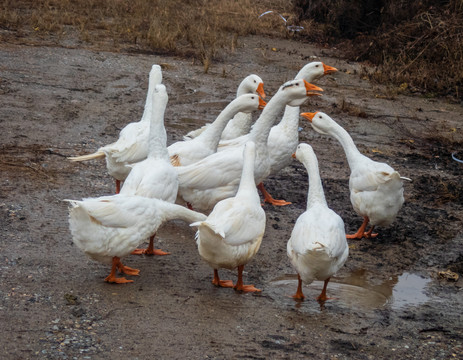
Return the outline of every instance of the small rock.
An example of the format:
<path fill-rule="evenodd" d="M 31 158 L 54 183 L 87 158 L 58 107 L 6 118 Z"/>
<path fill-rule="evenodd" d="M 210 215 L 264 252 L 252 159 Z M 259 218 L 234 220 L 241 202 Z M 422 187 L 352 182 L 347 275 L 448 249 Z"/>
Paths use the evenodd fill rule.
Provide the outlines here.
<path fill-rule="evenodd" d="M 72 294 L 64 294 L 64 298 L 66 301 L 68 306 L 69 305 L 78 305 L 80 302 L 76 296 Z"/>
<path fill-rule="evenodd" d="M 82 307 L 78 307 L 78 308 L 71 309 L 73 310 L 71 311 L 74 316 L 78 317 L 82 317 L 85 313 L 84 309 Z"/>

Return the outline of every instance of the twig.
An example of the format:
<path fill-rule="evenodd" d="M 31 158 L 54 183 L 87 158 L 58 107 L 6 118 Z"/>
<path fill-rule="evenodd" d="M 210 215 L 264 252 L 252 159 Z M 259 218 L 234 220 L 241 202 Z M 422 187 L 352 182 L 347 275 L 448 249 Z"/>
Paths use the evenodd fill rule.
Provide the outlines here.
<path fill-rule="evenodd" d="M 398 75 L 400 75 L 404 72 L 420 57 L 427 49 L 432 43 L 433 42 L 429 42 L 420 52 L 412 61 L 405 66 L 402 70 L 398 72 Z"/>

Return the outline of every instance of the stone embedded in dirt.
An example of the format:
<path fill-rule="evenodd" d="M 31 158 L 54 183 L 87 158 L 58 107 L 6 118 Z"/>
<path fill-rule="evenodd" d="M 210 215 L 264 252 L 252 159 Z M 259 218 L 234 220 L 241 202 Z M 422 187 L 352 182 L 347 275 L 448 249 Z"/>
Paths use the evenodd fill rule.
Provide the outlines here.
<path fill-rule="evenodd" d="M 68 306 L 69 305 L 76 305 L 80 304 L 80 300 L 79 302 L 78 297 L 72 294 L 64 294 L 64 298 L 66 301 Z"/>

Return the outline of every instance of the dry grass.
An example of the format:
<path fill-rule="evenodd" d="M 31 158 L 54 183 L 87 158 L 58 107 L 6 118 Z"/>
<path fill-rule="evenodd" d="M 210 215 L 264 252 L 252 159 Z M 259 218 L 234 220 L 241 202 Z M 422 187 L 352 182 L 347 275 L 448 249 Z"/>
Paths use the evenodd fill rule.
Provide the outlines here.
<path fill-rule="evenodd" d="M 206 73 L 212 63 L 238 47 L 240 36 L 255 34 L 290 37 L 295 35 L 286 29 L 284 21 L 275 13 L 282 14 L 291 25 L 301 25 L 305 29 L 296 34 L 298 38 L 321 43 L 337 43 L 339 47 L 344 49 L 348 57 L 357 61 L 368 61 L 377 66 L 377 71 L 368 74 L 372 80 L 382 83 L 395 83 L 403 91 L 421 91 L 427 96 L 449 95 L 463 100 L 463 0 L 406 2 L 399 0 L 385 0 L 379 1 L 357 0 L 354 7 L 349 0 L 322 0 L 262 1 L 240 0 L 229 1 L 207 0 L 0 0 L 0 41 L 35 43 L 44 42 L 58 45 L 77 46 L 93 46 L 101 49 L 175 54 L 191 57 L 202 62 Z M 272 9 L 276 12 L 258 19 L 259 14 Z"/>
<path fill-rule="evenodd" d="M 228 1 L 208 0 L 171 1 L 167 0 L 81 0 L 77 1 L 65 0 L 0 0 L 0 29 L 6 30 L 1 35 L 4 39 L 7 35 L 10 42 L 12 33 L 17 41 L 29 42 L 42 38 L 52 39 L 57 43 L 66 38 L 74 38 L 82 44 L 112 47 L 114 51 L 121 49 L 146 52 L 171 53 L 197 58 L 202 62 L 206 72 L 212 62 L 220 57 L 222 50 L 232 51 L 236 48 L 238 36 L 260 33 L 267 34 L 274 32 L 277 27 L 275 20 L 258 21 L 258 16 L 261 12 L 269 9 L 270 4 L 284 6 L 285 1 L 273 1 L 253 2 L 249 0 Z"/>

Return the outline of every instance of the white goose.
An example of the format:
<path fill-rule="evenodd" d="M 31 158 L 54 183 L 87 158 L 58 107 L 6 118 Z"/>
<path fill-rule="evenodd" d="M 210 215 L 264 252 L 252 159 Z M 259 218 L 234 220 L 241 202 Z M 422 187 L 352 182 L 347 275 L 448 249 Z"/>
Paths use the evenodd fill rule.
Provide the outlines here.
<path fill-rule="evenodd" d="M 252 285 L 243 285 L 242 274 L 244 267 L 258 251 L 264 234 L 266 220 L 265 213 L 261 206 L 259 196 L 255 186 L 254 175 L 255 145 L 252 141 L 245 144 L 243 157 L 244 161 L 240 183 L 235 197 L 225 199 L 217 203 L 207 219 L 192 224 L 189 226 L 198 226 L 196 237 L 199 254 L 214 270 L 213 284 L 222 287 L 233 287 L 237 291 L 252 292 L 261 291 Z M 235 287 L 231 280 L 220 280 L 218 273 L 218 268 L 238 269 L 238 279 Z"/>
<path fill-rule="evenodd" d="M 299 142 L 299 134 L 298 130 L 299 124 L 299 106 L 286 106 L 283 118 L 278 124 L 272 127 L 267 142 L 271 174 L 275 174 L 288 165 L 291 161 L 291 156 L 294 152 Z M 326 74 L 334 73 L 337 69 L 326 65 L 321 62 L 311 62 L 303 67 L 294 79 L 303 79 L 310 83 Z M 226 141 L 220 141 L 218 148 L 219 152 L 227 149 L 231 147 L 242 146 L 248 139 L 250 135 L 247 134 L 240 137 Z M 281 206 L 290 204 L 290 202 L 274 199 L 265 189 L 263 183 L 259 183 L 258 187 L 264 197 L 264 201 L 274 205 Z M 321 94 L 313 93 L 309 95 L 317 96 Z"/>
<path fill-rule="evenodd" d="M 225 140 L 234 138 L 245 134 L 249 132 L 252 121 L 252 115 L 249 113 L 238 113 L 229 121 L 221 135 L 221 139 Z M 246 94 L 257 94 L 264 98 L 266 97 L 262 80 L 258 75 L 252 74 L 243 79 L 237 90 L 236 97 Z M 207 124 L 204 126 L 190 132 L 184 136 L 184 140 L 190 140 L 198 136 L 211 124 Z"/>
<path fill-rule="evenodd" d="M 299 129 L 300 107 L 286 106 L 282 120 L 276 125 L 272 127 L 268 139 L 268 146 L 270 166 L 270 174 L 276 174 L 291 163 L 292 155 L 296 150 L 299 140 Z M 321 62 L 312 62 L 305 65 L 296 76 L 295 79 L 303 79 L 310 83 L 320 78 L 325 75 L 334 73 L 338 70 Z M 292 203 L 282 200 L 276 200 L 266 190 L 263 183 L 259 183 L 258 187 L 264 197 L 264 202 L 279 206 L 287 205 Z"/>
<path fill-rule="evenodd" d="M 191 165 L 176 167 L 179 175 L 179 195 L 185 201 L 192 205 L 195 209 L 206 212 L 211 210 L 218 201 L 234 196 L 237 192 L 243 165 L 243 147 L 232 147 L 228 150 L 213 154 Z M 263 110 L 259 118 L 255 123 L 248 139 L 256 144 L 256 159 L 254 171 L 255 180 L 258 184 L 268 175 L 269 171 L 267 140 L 270 129 L 278 115 L 287 104 L 298 105 L 303 103 L 312 90 L 321 90 L 321 89 L 302 80 L 294 80 L 284 84 L 268 103 Z"/>
<path fill-rule="evenodd" d="M 168 96 L 166 88 L 163 84 L 157 84 L 153 93 L 153 107 L 150 116 L 149 140 L 148 138 L 149 149 L 147 158 L 133 165 L 131 170 L 123 184 L 119 194 L 127 196 L 141 196 L 159 199 L 172 203 L 176 200 L 178 189 L 178 179 L 176 171 L 170 162 L 166 146 L 167 138 L 166 131 L 164 125 L 164 115 L 168 100 Z M 168 253 L 158 249 L 154 249 L 154 241 L 155 233 L 150 237 L 147 249 L 136 249 L 133 254 L 158 255 L 167 255 Z"/>
<path fill-rule="evenodd" d="M 118 194 L 117 195 L 86 199 L 81 201 L 73 200 L 65 200 L 70 202 L 69 224 L 74 243 L 92 259 L 107 264 L 112 264 L 111 274 L 104 280 L 113 283 L 125 283 L 133 281 L 116 277 L 116 270 L 129 275 L 138 275 L 139 270 L 130 268 L 122 264 L 120 259 L 128 255 L 145 239 L 154 234 L 161 224 L 170 220 L 179 219 L 190 223 L 204 220 L 206 216 L 178 205 L 169 203 L 162 200 L 136 196 L 125 196 Z"/>
<path fill-rule="evenodd" d="M 317 132 L 329 135 L 337 139 L 344 149 L 351 172 L 349 181 L 350 195 L 351 202 L 355 211 L 364 218 L 363 223 L 355 234 L 346 236 L 349 238 L 356 238 L 360 239 L 364 237 L 368 238 L 378 236 L 372 233 L 373 229 L 376 225 L 381 226 L 386 226 L 391 224 L 394 220 L 404 202 L 403 191 L 403 179 L 410 179 L 400 177 L 399 173 L 392 168 L 388 164 L 374 161 L 360 153 L 348 132 L 327 115 L 321 112 L 303 113 L 302 116 L 310 121 L 312 126 Z M 366 226 L 370 223 L 372 225 L 371 229 L 365 233 Z"/>
<path fill-rule="evenodd" d="M 120 192 L 121 181 L 124 181 L 130 171 L 128 164 L 135 163 L 146 158 L 148 151 L 148 138 L 152 105 L 153 92 L 156 85 L 162 83 L 162 73 L 160 65 L 153 65 L 150 71 L 148 89 L 143 115 L 140 121 L 131 123 L 125 126 L 120 132 L 118 140 L 113 143 L 100 148 L 93 154 L 67 158 L 72 161 L 83 161 L 101 158 L 105 158 L 107 166 L 108 172 L 116 181 L 116 193 Z"/>
<path fill-rule="evenodd" d="M 306 211 L 298 217 L 287 245 L 287 253 L 292 264 L 298 273 L 298 286 L 297 291 L 293 298 L 302 301 L 305 297 L 302 291 L 302 282 L 309 284 L 316 280 L 324 280 L 324 287 L 317 299 L 321 303 L 327 300 L 326 289 L 331 276 L 335 274 L 344 264 L 347 259 L 349 251 L 344 228 L 344 223 L 340 216 L 328 207 L 325 197 L 319 173 L 317 158 L 311 146 L 307 144 L 299 144 L 296 151 L 296 158 L 303 163 L 308 173 L 309 187 Z"/>
<path fill-rule="evenodd" d="M 243 94 L 238 97 L 227 105 L 212 124 L 211 124 L 200 134 L 192 140 L 185 141 L 181 141 L 174 143 L 167 148 L 172 164 L 176 166 L 189 165 L 198 161 L 216 152 L 220 137 L 227 123 L 237 114 L 241 114 L 250 115 L 251 112 L 259 109 L 263 109 L 266 104 L 257 94 Z"/>

